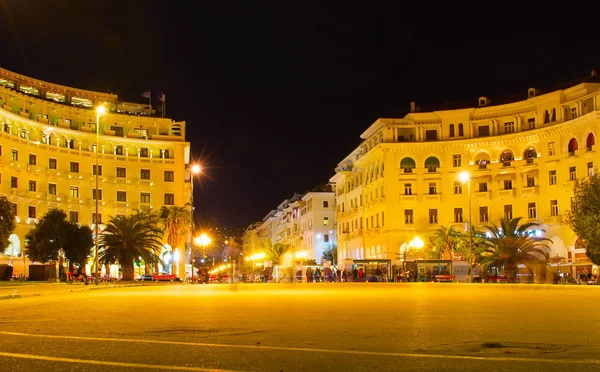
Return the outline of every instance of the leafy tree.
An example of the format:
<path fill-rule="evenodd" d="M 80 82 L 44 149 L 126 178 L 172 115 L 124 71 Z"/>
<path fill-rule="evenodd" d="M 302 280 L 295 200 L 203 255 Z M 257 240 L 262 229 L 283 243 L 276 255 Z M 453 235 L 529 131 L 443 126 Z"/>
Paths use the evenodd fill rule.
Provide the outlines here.
<path fill-rule="evenodd" d="M 15 221 L 15 217 L 13 213 L 12 205 L 5 196 L 0 196 L 0 253 L 4 252 L 10 244 L 9 240 L 10 236 L 14 231 L 16 225 Z"/>
<path fill-rule="evenodd" d="M 322 261 L 330 261 L 335 267 L 337 264 L 337 260 L 338 252 L 337 245 L 332 245 L 332 247 L 328 249 L 326 249 L 322 254 L 322 258 L 321 256 Z"/>
<path fill-rule="evenodd" d="M 160 218 L 162 219 L 164 226 L 164 232 L 167 236 L 167 241 L 173 250 L 177 248 L 182 248 L 181 252 L 186 252 L 183 246 L 184 238 L 189 234 L 190 220 L 190 212 L 184 207 L 173 206 L 169 207 L 163 206 L 160 210 Z M 172 271 L 175 272 L 176 268 L 175 262 L 173 262 Z"/>
<path fill-rule="evenodd" d="M 585 242 L 586 254 L 594 264 L 600 265 L 600 174 L 596 171 L 593 176 L 578 180 L 577 181 L 574 188 L 574 197 L 571 204 L 571 210 L 566 212 L 566 222 L 571 229 Z"/>
<path fill-rule="evenodd" d="M 447 228 L 445 226 L 441 226 L 430 236 L 429 240 L 437 259 L 451 260 L 458 253 L 461 242 L 467 238 L 465 233 L 456 230 L 454 226 Z"/>
<path fill-rule="evenodd" d="M 100 237 L 100 248 L 102 249 L 99 255 L 99 260 L 102 265 L 120 263 L 123 273 L 123 280 L 133 280 L 133 269 L 134 261 L 140 258 L 147 264 L 155 265 L 161 262 L 160 257 L 162 246 L 163 231 L 157 216 L 151 213 L 139 212 L 126 216 L 111 217 Z"/>
<path fill-rule="evenodd" d="M 93 246 L 92 232 L 88 226 L 81 226 L 67 221 L 67 216 L 64 211 L 57 209 L 51 209 L 43 216 L 35 227 L 29 231 L 26 237 L 26 245 L 29 257 L 32 261 L 45 262 L 58 259 L 60 249 L 63 249 L 66 258 L 73 262 L 85 264 Z"/>
<path fill-rule="evenodd" d="M 519 225 L 522 218 L 518 217 L 513 219 L 503 218 L 499 226 L 495 225 L 486 226 L 492 236 L 486 237 L 484 247 L 478 252 L 481 265 L 484 272 L 488 272 L 491 267 L 504 268 L 504 274 L 508 282 L 514 282 L 516 278 L 519 264 L 523 264 L 531 270 L 537 267 L 544 266 L 547 260 L 548 248 L 547 244 L 552 242 L 549 238 L 537 237 L 531 232 L 540 225 L 533 223 L 527 223 Z"/>
<path fill-rule="evenodd" d="M 266 253 L 267 253 L 267 257 L 272 261 L 274 265 L 280 264 L 282 256 L 289 250 L 291 249 L 291 245 L 287 244 L 277 243 L 274 245 L 270 246 Z"/>

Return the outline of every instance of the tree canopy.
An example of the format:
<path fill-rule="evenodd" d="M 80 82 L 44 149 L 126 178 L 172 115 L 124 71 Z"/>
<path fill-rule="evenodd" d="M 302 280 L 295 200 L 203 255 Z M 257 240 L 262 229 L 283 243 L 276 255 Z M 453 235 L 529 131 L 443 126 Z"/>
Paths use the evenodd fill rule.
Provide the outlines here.
<path fill-rule="evenodd" d="M 66 258 L 73 262 L 85 264 L 94 244 L 91 229 L 87 226 L 80 226 L 74 223 L 67 221 L 67 216 L 64 211 L 57 209 L 50 209 L 40 220 L 36 226 L 26 235 L 26 245 L 29 257 L 31 261 L 45 262 L 58 259 L 59 250 L 63 249 Z"/>
<path fill-rule="evenodd" d="M 0 253 L 4 252 L 8 247 L 10 243 L 9 239 L 14 230 L 16 225 L 15 221 L 15 217 L 13 213 L 12 205 L 5 196 L 0 196 Z"/>
<path fill-rule="evenodd" d="M 577 181 L 574 188 L 574 197 L 571 204 L 571 210 L 566 212 L 566 222 L 577 235 L 584 241 L 587 255 L 595 265 L 600 265 L 600 175 L 596 172 L 593 176 L 578 180 Z"/>

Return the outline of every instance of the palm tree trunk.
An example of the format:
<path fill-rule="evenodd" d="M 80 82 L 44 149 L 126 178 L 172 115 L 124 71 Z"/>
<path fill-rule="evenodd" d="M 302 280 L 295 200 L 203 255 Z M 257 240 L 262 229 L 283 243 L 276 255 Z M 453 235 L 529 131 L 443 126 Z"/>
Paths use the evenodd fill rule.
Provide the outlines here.
<path fill-rule="evenodd" d="M 504 272 L 506 279 L 507 283 L 513 283 L 516 281 L 517 269 L 517 265 L 510 263 L 512 264 L 506 264 L 504 268 Z"/>
<path fill-rule="evenodd" d="M 133 281 L 134 277 L 133 263 L 129 263 L 127 264 L 121 264 L 123 276 L 123 281 Z"/>

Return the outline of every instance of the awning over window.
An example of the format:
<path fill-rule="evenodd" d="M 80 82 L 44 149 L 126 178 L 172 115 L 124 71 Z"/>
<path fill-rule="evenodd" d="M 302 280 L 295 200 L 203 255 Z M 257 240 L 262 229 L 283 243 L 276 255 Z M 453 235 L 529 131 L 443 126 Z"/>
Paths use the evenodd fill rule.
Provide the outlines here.
<path fill-rule="evenodd" d="M 412 158 L 408 157 L 402 159 L 400 166 L 402 169 L 411 168 L 416 168 L 416 164 L 414 160 Z"/>
<path fill-rule="evenodd" d="M 440 167 L 440 163 L 438 159 L 435 157 L 430 157 L 425 160 L 425 167 L 427 168 L 436 167 L 434 168 Z"/>

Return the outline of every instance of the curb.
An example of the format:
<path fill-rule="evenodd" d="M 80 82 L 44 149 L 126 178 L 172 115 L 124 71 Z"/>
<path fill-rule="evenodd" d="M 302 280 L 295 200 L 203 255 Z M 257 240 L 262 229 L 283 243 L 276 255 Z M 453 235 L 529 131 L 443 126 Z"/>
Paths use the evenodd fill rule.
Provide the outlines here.
<path fill-rule="evenodd" d="M 133 283 L 133 284 L 111 285 L 99 287 L 92 286 L 94 287 L 75 289 L 71 289 L 70 291 L 44 292 L 22 293 L 11 294 L 0 297 L 0 300 L 15 299 L 22 298 L 39 297 L 45 295 L 60 294 L 78 292 L 97 290 L 103 290 L 117 288 L 136 287 L 140 287 L 144 285 Z"/>

